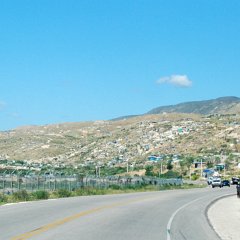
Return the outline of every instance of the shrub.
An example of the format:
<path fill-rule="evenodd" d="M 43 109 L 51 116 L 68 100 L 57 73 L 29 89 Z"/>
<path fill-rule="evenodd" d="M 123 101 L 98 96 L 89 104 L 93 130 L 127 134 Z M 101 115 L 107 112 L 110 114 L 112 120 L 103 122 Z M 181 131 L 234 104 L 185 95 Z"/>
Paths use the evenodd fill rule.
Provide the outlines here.
<path fill-rule="evenodd" d="M 118 190 L 121 189 L 121 186 L 114 184 L 113 184 L 108 187 L 114 190 Z"/>
<path fill-rule="evenodd" d="M 0 203 L 2 203 L 7 202 L 7 196 L 5 196 L 5 195 L 0 193 Z"/>
<path fill-rule="evenodd" d="M 25 190 L 21 190 L 17 192 L 14 192 L 12 196 L 13 198 L 13 200 L 20 201 L 28 201 L 30 196 L 29 195 L 27 191 Z"/>
<path fill-rule="evenodd" d="M 86 195 L 86 191 L 85 193 L 84 188 L 80 188 L 76 190 L 75 190 L 74 194 L 77 196 L 81 196 Z"/>
<path fill-rule="evenodd" d="M 71 196 L 71 192 L 69 190 L 63 189 L 58 189 L 60 190 L 56 190 L 58 191 L 56 192 L 58 197 L 60 198 L 69 197 Z"/>
<path fill-rule="evenodd" d="M 48 199 L 49 197 L 49 193 L 48 192 L 43 190 L 38 190 L 40 191 L 33 192 L 32 195 L 34 199 Z"/>
<path fill-rule="evenodd" d="M 162 178 L 178 178 L 179 177 L 179 173 L 171 170 L 169 170 L 169 171 L 165 173 L 160 176 Z"/>
<path fill-rule="evenodd" d="M 191 177 L 192 180 L 197 180 L 200 176 L 195 174 L 194 173 Z"/>
<path fill-rule="evenodd" d="M 145 173 L 146 176 L 153 176 L 154 175 L 153 170 L 153 166 L 147 165 L 145 168 L 146 172 Z"/>
<path fill-rule="evenodd" d="M 107 193 L 109 191 L 106 189 L 99 189 L 92 187 L 86 187 L 82 188 L 75 190 L 74 194 L 77 196 L 92 195 L 103 195 Z"/>

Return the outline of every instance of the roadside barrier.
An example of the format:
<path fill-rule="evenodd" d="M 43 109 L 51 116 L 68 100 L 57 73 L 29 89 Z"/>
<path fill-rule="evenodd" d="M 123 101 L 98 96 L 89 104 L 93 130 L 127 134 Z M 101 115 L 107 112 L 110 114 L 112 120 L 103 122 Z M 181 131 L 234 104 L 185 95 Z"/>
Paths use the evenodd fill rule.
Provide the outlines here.
<path fill-rule="evenodd" d="M 53 191 L 60 189 L 66 189 L 72 191 L 85 187 L 93 187 L 101 189 L 105 189 L 111 187 L 123 188 L 126 187 L 134 187 L 144 185 L 156 185 L 160 186 L 167 185 L 182 185 L 183 183 L 182 179 L 168 179 L 149 177 L 132 177 L 112 176 L 102 177 L 88 176 L 72 175 L 68 176 L 64 175 L 30 175 L 22 176 L 15 174 L 10 175 L 8 174 L 2 174 L 0 177 L 0 191 L 5 194 L 10 194 L 17 191 L 25 189 L 25 190 L 30 191 L 42 190 Z"/>

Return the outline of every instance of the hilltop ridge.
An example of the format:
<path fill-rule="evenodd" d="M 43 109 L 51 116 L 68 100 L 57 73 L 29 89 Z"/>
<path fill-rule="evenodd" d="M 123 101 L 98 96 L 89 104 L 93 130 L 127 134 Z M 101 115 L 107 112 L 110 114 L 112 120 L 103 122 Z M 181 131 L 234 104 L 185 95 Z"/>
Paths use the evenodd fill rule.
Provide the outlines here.
<path fill-rule="evenodd" d="M 195 101 L 180 103 L 175 105 L 163 106 L 158 107 L 153 109 L 146 113 L 147 114 L 157 114 L 165 112 L 189 113 L 193 113 L 205 115 L 214 114 L 227 114 L 240 112 L 240 98 L 232 96 L 227 96 L 229 97 L 220 97 L 216 99 L 207 100 L 199 101 Z"/>
<path fill-rule="evenodd" d="M 214 99 L 198 101 L 192 101 L 175 104 L 171 105 L 161 106 L 154 108 L 147 112 L 143 114 L 135 115 L 131 115 L 123 116 L 112 119 L 110 120 L 119 120 L 126 119 L 138 116 L 147 115 L 166 113 L 178 113 L 199 114 L 203 115 L 220 114 L 231 114 L 240 113 L 240 99 L 239 97 L 231 96 L 224 96 L 226 97 L 221 97 Z"/>

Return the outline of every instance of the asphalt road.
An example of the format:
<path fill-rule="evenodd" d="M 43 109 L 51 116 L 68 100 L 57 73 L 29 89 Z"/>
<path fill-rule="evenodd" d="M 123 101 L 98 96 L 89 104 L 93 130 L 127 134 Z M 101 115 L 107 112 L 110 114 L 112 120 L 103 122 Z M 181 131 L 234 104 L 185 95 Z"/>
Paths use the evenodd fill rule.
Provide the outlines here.
<path fill-rule="evenodd" d="M 5 205 L 0 207 L 0 240 L 7 240 L 27 239 L 46 240 L 91 240 L 95 239 L 102 240 L 121 240 L 125 239 L 134 240 L 193 240 L 218 240 L 218 237 L 209 225 L 206 216 L 206 208 L 211 201 L 221 196 L 235 193 L 235 187 L 230 188 L 216 189 L 209 188 L 186 190 L 177 190 L 154 192 L 127 194 L 80 197 L 52 200 Z"/>

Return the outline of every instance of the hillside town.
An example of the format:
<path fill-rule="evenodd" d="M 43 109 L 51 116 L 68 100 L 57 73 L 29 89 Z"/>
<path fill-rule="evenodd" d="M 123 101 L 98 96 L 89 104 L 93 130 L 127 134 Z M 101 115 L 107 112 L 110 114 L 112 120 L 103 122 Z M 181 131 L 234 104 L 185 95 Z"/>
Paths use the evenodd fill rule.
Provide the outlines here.
<path fill-rule="evenodd" d="M 167 162 L 170 161 L 176 171 L 180 171 L 181 167 L 181 161 L 187 157 L 193 156 L 192 168 L 201 160 L 205 166 L 218 167 L 222 164 L 228 168 L 238 170 L 240 145 L 240 116 L 236 115 L 219 115 L 203 116 L 191 114 L 169 114 L 165 113 L 161 114 L 143 116 L 115 121 L 101 121 L 82 123 L 68 123 L 64 124 L 26 127 L 0 133 L 0 169 L 26 170 L 39 171 L 49 169 L 61 169 L 70 168 L 74 169 L 89 168 L 121 168 L 130 171 L 145 169 L 147 165 L 158 166 L 160 162 L 164 163 L 162 171 L 167 171 Z"/>

